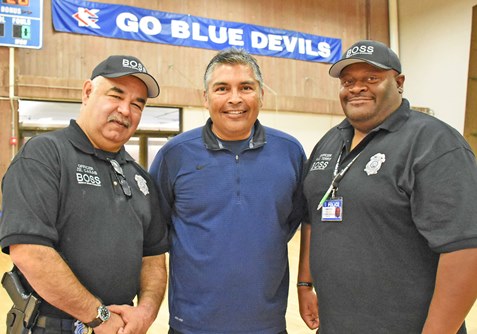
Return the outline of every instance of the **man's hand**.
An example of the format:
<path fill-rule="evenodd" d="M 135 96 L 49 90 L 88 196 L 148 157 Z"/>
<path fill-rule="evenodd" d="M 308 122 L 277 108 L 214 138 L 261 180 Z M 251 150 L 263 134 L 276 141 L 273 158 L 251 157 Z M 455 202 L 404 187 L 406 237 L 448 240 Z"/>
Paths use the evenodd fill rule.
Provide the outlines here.
<path fill-rule="evenodd" d="M 301 286 L 297 286 L 298 292 L 299 310 L 302 318 L 307 326 L 311 329 L 318 329 L 320 325 L 318 305 L 318 299 L 316 294 L 314 291 L 313 286 Z M 313 281 L 310 269 L 310 249 L 311 225 L 304 223 L 301 228 L 300 255 L 299 261 L 297 282 L 313 282 Z"/>
<path fill-rule="evenodd" d="M 318 329 L 320 325 L 319 316 L 318 303 L 318 299 L 312 287 L 305 287 L 301 286 L 303 287 L 298 287 L 298 292 L 299 308 L 300 314 L 302 318 L 306 324 L 310 329 Z"/>
<path fill-rule="evenodd" d="M 135 307 L 127 305 L 112 305 L 108 307 L 113 314 L 120 316 L 125 324 L 125 326 L 119 330 L 118 334 L 146 334 L 149 328 L 152 324 L 155 318 L 155 316 L 144 307 L 139 306 Z"/>

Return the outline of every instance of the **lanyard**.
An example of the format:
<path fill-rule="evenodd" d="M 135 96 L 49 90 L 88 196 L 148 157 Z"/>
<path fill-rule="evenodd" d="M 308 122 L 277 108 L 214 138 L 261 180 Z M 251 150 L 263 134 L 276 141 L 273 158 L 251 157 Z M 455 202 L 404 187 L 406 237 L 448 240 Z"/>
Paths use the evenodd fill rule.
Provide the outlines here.
<path fill-rule="evenodd" d="M 328 198 L 331 192 L 335 193 L 335 192 L 338 188 L 338 184 L 344 176 L 345 174 L 351 166 L 360 155 L 362 151 L 357 154 L 346 166 L 347 167 L 343 168 L 338 174 L 339 164 L 342 154 L 342 150 L 339 155 L 335 166 L 333 175 L 333 179 L 328 189 L 319 203 L 317 210 L 321 209 L 324 203 Z"/>

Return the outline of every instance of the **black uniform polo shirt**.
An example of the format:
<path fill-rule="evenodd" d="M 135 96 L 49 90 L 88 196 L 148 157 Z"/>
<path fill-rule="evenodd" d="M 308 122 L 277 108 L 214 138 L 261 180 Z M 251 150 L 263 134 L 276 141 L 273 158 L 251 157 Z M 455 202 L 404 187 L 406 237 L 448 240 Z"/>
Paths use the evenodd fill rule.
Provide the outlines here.
<path fill-rule="evenodd" d="M 11 163 L 2 183 L 3 197 L 3 215 L 0 227 L 0 244 L 4 252 L 8 253 L 9 246 L 15 244 L 37 244 L 55 248 L 65 260 L 83 285 L 106 304 L 129 304 L 138 292 L 142 257 L 160 254 L 168 250 L 167 228 L 159 219 L 156 188 L 148 173 L 139 166 L 123 148 L 116 154 L 96 150 L 74 120 L 64 129 L 37 136 L 28 141 Z M 128 186 L 112 166 L 109 159 L 117 160 L 122 169 Z M 44 313 L 65 316 L 60 311 L 44 303 L 42 307 Z M 126 196 L 120 183 L 131 189 L 131 196 Z"/>
<path fill-rule="evenodd" d="M 354 129 L 346 120 L 328 132 L 317 144 L 310 157 L 304 186 L 312 230 L 310 253 L 310 263 L 319 298 L 321 330 L 325 333 L 346 333 L 350 331 L 364 333 L 421 333 L 434 288 L 437 265 L 440 253 L 477 246 L 477 205 L 477 170 L 475 158 L 469 146 L 457 131 L 434 117 L 410 110 L 408 101 L 404 100 L 400 108 L 373 131 L 373 138 L 368 142 L 364 141 L 361 153 L 351 165 L 339 183 L 336 197 L 343 197 L 342 222 L 323 222 L 318 204 L 330 184 L 341 153 L 342 160 L 338 165 L 338 171 L 347 166 L 356 155 L 349 148 Z"/>

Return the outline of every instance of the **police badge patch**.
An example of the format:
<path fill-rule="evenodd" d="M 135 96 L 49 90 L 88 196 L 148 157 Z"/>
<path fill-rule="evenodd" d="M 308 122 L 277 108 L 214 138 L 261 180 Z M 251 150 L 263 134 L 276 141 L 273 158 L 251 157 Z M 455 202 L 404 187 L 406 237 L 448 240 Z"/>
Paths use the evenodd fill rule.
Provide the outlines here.
<path fill-rule="evenodd" d="M 367 174 L 368 176 L 371 175 L 377 174 L 377 173 L 381 167 L 382 163 L 386 162 L 385 161 L 385 155 L 380 153 L 378 153 L 371 157 L 364 170 Z"/>
<path fill-rule="evenodd" d="M 144 195 L 148 195 L 149 193 L 149 191 L 147 183 L 145 179 L 141 176 L 137 174 L 135 175 L 135 179 L 140 190 Z"/>

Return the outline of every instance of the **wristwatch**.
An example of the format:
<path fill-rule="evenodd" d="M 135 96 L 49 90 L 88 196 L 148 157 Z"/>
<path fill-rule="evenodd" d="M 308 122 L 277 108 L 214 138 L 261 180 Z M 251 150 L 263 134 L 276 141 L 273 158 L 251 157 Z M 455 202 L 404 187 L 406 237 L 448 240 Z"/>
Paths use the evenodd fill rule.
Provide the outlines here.
<path fill-rule="evenodd" d="M 84 323 L 89 327 L 92 328 L 94 328 L 100 325 L 104 322 L 108 320 L 110 317 L 110 312 L 108 308 L 104 305 L 100 305 L 97 310 L 98 311 L 97 316 L 94 320 L 88 323 Z"/>

